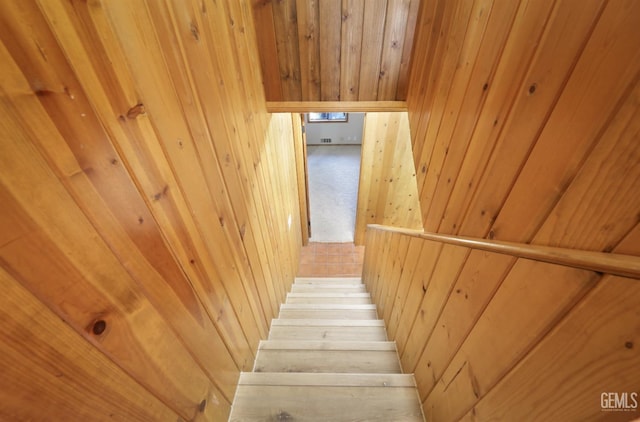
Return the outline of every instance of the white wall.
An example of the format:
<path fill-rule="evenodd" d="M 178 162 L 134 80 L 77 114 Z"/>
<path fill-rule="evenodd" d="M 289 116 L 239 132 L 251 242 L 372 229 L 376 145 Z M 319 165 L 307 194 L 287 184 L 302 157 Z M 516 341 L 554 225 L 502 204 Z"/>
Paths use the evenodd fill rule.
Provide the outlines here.
<path fill-rule="evenodd" d="M 364 113 L 348 113 L 348 122 L 333 122 L 309 123 L 308 118 L 308 114 L 305 114 L 305 125 L 307 144 L 312 145 L 362 144 L 362 137 L 364 118 Z M 321 142 L 321 138 L 329 138 L 333 141 L 330 144 Z"/>

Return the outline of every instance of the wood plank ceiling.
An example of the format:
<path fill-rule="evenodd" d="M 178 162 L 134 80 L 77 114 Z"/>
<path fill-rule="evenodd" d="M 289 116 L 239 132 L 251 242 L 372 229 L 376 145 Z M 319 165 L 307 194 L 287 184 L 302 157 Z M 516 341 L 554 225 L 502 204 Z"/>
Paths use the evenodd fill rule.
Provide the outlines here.
<path fill-rule="evenodd" d="M 267 101 L 385 101 L 406 100 L 409 64 L 420 0 L 378 0 L 374 1 L 354 0 L 253 0 L 253 16 L 257 34 L 264 87 Z"/>

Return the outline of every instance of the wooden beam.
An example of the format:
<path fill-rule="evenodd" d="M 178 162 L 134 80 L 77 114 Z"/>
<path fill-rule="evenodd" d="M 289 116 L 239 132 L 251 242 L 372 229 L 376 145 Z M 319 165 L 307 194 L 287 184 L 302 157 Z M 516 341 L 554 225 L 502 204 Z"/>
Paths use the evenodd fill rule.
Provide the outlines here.
<path fill-rule="evenodd" d="M 304 101 L 300 102 L 294 101 L 277 102 L 271 101 L 267 101 L 266 106 L 268 112 L 273 113 L 285 112 L 290 113 L 321 112 L 398 112 L 407 111 L 407 103 L 404 101 Z"/>

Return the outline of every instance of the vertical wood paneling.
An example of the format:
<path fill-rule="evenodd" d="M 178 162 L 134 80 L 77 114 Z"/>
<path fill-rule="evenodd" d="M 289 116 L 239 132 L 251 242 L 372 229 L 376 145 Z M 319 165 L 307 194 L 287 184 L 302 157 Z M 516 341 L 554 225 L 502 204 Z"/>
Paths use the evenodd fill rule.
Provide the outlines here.
<path fill-rule="evenodd" d="M 270 2 L 266 2 L 262 0 L 252 0 L 253 23 L 257 36 L 258 49 L 260 52 L 260 65 L 262 73 L 262 80 L 266 97 L 275 101 L 281 101 L 285 98 L 283 94 L 278 60 L 273 60 L 278 54 L 273 12 Z M 304 79 L 304 72 L 302 77 Z"/>
<path fill-rule="evenodd" d="M 501 418 L 506 415 L 523 420 L 535 420 L 556 418 L 563 419 L 585 420 L 599 418 L 602 414 L 599 399 L 603 391 L 636 392 L 640 363 L 637 353 L 628 345 L 635 345 L 638 340 L 637 327 L 639 323 L 637 310 L 640 299 L 638 281 L 619 277 L 607 277 L 587 298 L 544 339 L 534 353 L 530 353 L 525 360 L 461 420 L 476 420 L 480 418 Z M 560 397 L 585 397 L 582 401 L 557 399 Z M 629 415 L 615 415 L 616 420 L 627 420 Z M 631 412 L 632 417 L 637 416 L 637 410 Z M 543 401 L 546 406 L 538 406 Z"/>
<path fill-rule="evenodd" d="M 428 64 L 433 57 L 433 55 L 429 50 L 436 47 L 435 38 L 439 29 L 439 26 L 442 21 L 439 17 L 442 12 L 444 2 L 434 1 L 422 2 L 419 9 L 415 31 L 414 40 L 420 40 L 420 45 L 414 43 L 414 48 L 420 48 L 424 51 L 420 53 L 416 51 L 411 60 L 411 64 L 409 74 L 409 84 L 415 92 L 414 95 L 407 96 L 407 105 L 414 111 L 409 116 L 412 133 L 416 132 L 420 115 L 416 111 L 423 109 L 420 105 L 424 97 L 427 87 L 427 79 L 425 75 L 431 68 Z M 419 157 L 418 151 L 414 151 L 414 157 Z M 454 2 L 448 2 L 450 5 Z"/>
<path fill-rule="evenodd" d="M 320 88 L 321 84 L 320 73 L 321 69 L 320 56 L 319 0 L 296 0 L 297 14 L 300 55 L 301 83 L 302 99 L 306 101 L 321 101 Z M 273 61 L 274 56 L 268 56 L 260 50 L 261 60 Z M 265 91 L 267 100 L 271 100 L 271 96 Z"/>
<path fill-rule="evenodd" d="M 613 53 L 612 49 L 635 50 L 629 43 L 637 12 L 623 4 L 604 8 L 602 2 L 589 2 L 579 10 L 570 2 L 558 2 L 551 10 L 546 3 L 540 7 L 530 4 L 520 7 L 511 30 L 506 33 L 492 28 L 510 20 L 497 17 L 506 13 L 505 5 L 493 4 L 489 13 L 476 1 L 470 21 L 454 19 L 453 26 L 469 27 L 460 50 L 449 50 L 444 63 L 468 63 L 469 71 L 460 68 L 450 82 L 450 89 L 434 92 L 432 101 L 418 102 L 430 98 L 412 89 L 408 102 L 424 222 L 427 230 L 482 236 L 489 234 L 515 240 L 522 240 L 534 234 L 542 221 L 529 228 L 529 234 L 522 239 L 515 231 L 524 229 L 518 216 L 526 212 L 535 213 L 518 198 L 526 198 L 537 205 L 542 220 L 559 197 L 549 193 L 562 187 L 573 178 L 586 158 L 576 152 L 588 153 L 618 110 L 605 107 L 616 107 L 632 88 L 637 70 L 637 57 L 633 54 Z M 505 48 L 492 54 L 481 53 L 470 55 L 464 52 L 483 47 L 489 39 L 494 45 L 498 32 L 505 39 Z M 541 186 L 538 175 L 553 167 L 557 169 L 556 175 L 543 178 L 546 183 L 556 180 L 561 184 L 532 195 L 530 186 Z M 616 55 L 618 61 L 602 59 L 604 52 L 599 50 L 605 31 L 615 31 L 608 52 Z M 428 82 L 423 69 L 414 68 L 412 82 L 418 90 Z M 486 99 L 468 109 L 467 104 L 473 97 L 463 94 L 472 88 L 474 93 L 485 92 Z M 484 36 L 473 35 L 477 16 L 486 18 Z M 566 128 L 573 119 L 590 121 L 566 136 Z M 475 79 L 477 71 L 496 68 L 494 77 Z M 569 151 L 573 158 L 565 156 L 554 164 L 542 156 L 561 156 Z M 433 36 L 422 33 L 420 41 L 432 46 Z M 531 34 L 535 28 L 541 41 L 531 43 Z M 429 57 L 416 58 L 415 63 L 431 63 Z M 426 4 L 422 12 L 431 20 L 430 10 Z M 518 176 L 517 193 L 511 191 Z M 501 212 L 504 216 L 500 224 L 496 219 Z M 427 48 L 425 54 L 438 55 Z M 437 116 L 445 116 L 436 126 Z M 468 117 L 449 119 L 456 115 Z M 507 232 L 504 224 L 512 226 Z M 568 25 L 569 19 L 577 25 Z"/>
<path fill-rule="evenodd" d="M 418 269 L 418 262 L 417 258 L 421 252 L 422 245 L 418 245 L 418 239 L 411 239 L 404 257 L 403 268 L 397 287 L 395 296 L 391 305 L 391 314 L 388 319 L 387 332 L 389 337 L 395 338 L 402 312 L 401 304 L 406 302 L 412 280 Z"/>
<path fill-rule="evenodd" d="M 389 101 L 406 99 L 415 28 L 418 23 L 419 0 L 378 0 L 369 2 L 362 0 L 282 0 L 278 1 L 252 1 L 255 25 L 258 33 L 262 71 L 267 101 L 300 101 L 300 95 L 303 101 Z"/>
<path fill-rule="evenodd" d="M 75 332 L 5 271 L 0 268 L 0 302 L 0 330 L 3 340 L 0 344 L 0 365 L 4 388 L 0 391 L 0 400 L 3 405 L 0 409 L 0 418 L 7 420 L 40 420 L 43 415 L 58 415 L 69 414 L 76 418 L 87 420 L 106 421 L 112 419 L 174 421 L 179 419 L 178 415 L 128 376 L 125 372 Z M 90 367 L 96 368 L 94 373 L 86 370 Z"/>
<path fill-rule="evenodd" d="M 514 264 L 515 260 L 507 256 L 497 255 L 490 255 L 476 251 L 471 251 L 451 290 L 450 294 L 438 318 L 438 323 L 433 329 L 428 340 L 421 349 L 407 348 L 401 359 L 407 370 L 415 371 L 423 400 L 431 389 L 431 381 L 440 378 L 452 355 L 467 335 L 486 305 L 510 271 Z M 416 334 L 421 328 L 417 319 L 411 332 Z M 482 274 L 483 282 L 479 283 L 477 277 Z M 431 365 L 426 364 L 431 361 Z"/>
<path fill-rule="evenodd" d="M 640 69 L 640 51 L 637 46 L 640 18 L 640 5 L 634 2 L 610 4 L 605 9 L 563 92 L 509 194 L 492 229 L 505 239 L 514 237 L 516 231 L 517 235 L 530 236 L 539 226 L 550 209 L 563 193 L 605 130 L 619 112 L 623 101 L 634 101 L 631 93 L 637 89 Z M 524 212 L 537 216 L 516 228 L 509 221 L 513 216 Z M 545 178 L 537 177 L 543 171 Z M 560 144 L 556 139 L 564 139 Z M 519 196 L 523 201 L 515 201 Z"/>
<path fill-rule="evenodd" d="M 605 284 L 621 295 L 612 284 L 617 282 L 633 290 L 637 280 L 614 277 L 600 273 L 449 245 L 371 228 L 367 233 L 364 279 L 376 301 L 390 303 L 382 297 L 403 284 L 403 270 L 413 264 L 420 275 L 413 283 L 403 301 L 396 304 L 409 321 L 398 325 L 395 336 L 404 371 L 414 372 L 427 419 L 448 421 L 477 419 L 479 406 L 483 409 L 482 418 L 504 418 L 507 412 L 513 412 L 524 420 L 538 420 L 538 416 L 530 418 L 527 411 L 546 419 L 556 414 L 535 406 L 534 402 L 522 398 L 527 394 L 544 398 L 566 419 L 584 418 L 601 414 L 598 389 L 605 385 L 613 391 L 634 391 L 633 376 L 627 377 L 635 363 L 631 350 L 635 341 L 637 321 L 626 311 L 639 303 L 623 305 L 617 312 L 612 310 L 618 302 L 614 295 L 603 298 Z M 569 344 L 574 341 L 565 324 L 581 334 L 585 349 L 580 362 L 570 364 L 578 372 L 564 371 L 541 391 L 531 374 L 547 360 L 556 362 L 558 354 L 544 349 L 560 347 L 559 330 Z M 603 339 L 600 334 L 585 335 L 581 327 L 590 326 L 584 319 L 584 306 L 599 315 L 608 311 L 607 326 L 616 332 L 614 344 Z M 615 250 L 638 255 L 638 237 L 640 230 L 635 229 Z M 603 356 L 604 351 L 627 356 L 618 366 L 585 364 Z M 572 390 L 576 394 L 558 396 L 548 392 L 561 386 L 579 383 L 581 388 Z M 387 325 L 394 325 L 385 305 L 383 314 Z M 589 370 L 578 371 L 580 365 L 589 365 Z M 597 303 L 592 300 L 594 295 L 600 296 Z M 509 401 L 509 407 L 502 406 L 503 401 Z M 401 255 L 405 261 L 398 266 Z"/>
<path fill-rule="evenodd" d="M 104 239 L 123 262 L 128 272 L 148 289 L 150 297 L 156 304 L 162 304 L 163 311 L 178 329 L 186 331 L 185 340 L 202 353 L 213 348 L 225 356 L 227 350 L 206 315 L 206 309 L 201 306 L 179 267 L 164 243 L 159 230 L 141 198 L 137 197 L 135 187 L 131 182 L 107 139 L 91 116 L 72 116 L 64 105 L 64 97 L 58 96 L 63 102 L 43 102 L 59 123 L 76 120 L 79 128 L 95 132 L 91 140 L 83 140 L 83 135 L 70 125 L 61 126 L 60 130 L 70 141 L 66 144 L 54 125 L 48 123 L 48 117 L 35 98 L 21 99 L 19 105 L 22 111 L 30 111 L 23 119 L 24 130 L 35 129 L 29 135 L 36 146 L 40 148 L 55 172 L 57 172 L 75 200 L 87 210 L 93 225 L 105 233 Z M 217 363 L 209 360 L 211 374 L 223 366 L 229 372 L 236 366 L 230 359 L 223 359 Z M 67 84 L 73 89 L 75 100 L 80 103 L 84 98 L 75 85 Z M 236 379 L 228 376 L 224 382 L 231 392 Z M 132 222 L 127 225 L 119 225 L 118 220 Z M 82 168 L 93 169 L 90 173 L 84 174 Z M 53 50 L 49 48 L 49 54 L 53 56 Z M 51 101 L 57 96 L 48 96 Z"/>
<path fill-rule="evenodd" d="M 380 63 L 385 32 L 384 31 L 387 6 L 387 0 L 382 0 L 375 2 L 365 2 L 364 19 L 363 35 L 361 60 L 359 80 L 359 100 L 363 101 L 380 100 L 385 99 L 378 95 L 378 86 L 380 74 Z"/>
<path fill-rule="evenodd" d="M 640 8 L 636 2 L 557 2 L 482 0 L 471 2 L 424 2 L 418 20 L 407 104 L 425 230 L 438 232 L 640 256 L 638 221 L 640 190 L 638 128 L 640 57 Z M 367 233 L 367 249 L 365 283 L 376 287 L 376 300 L 384 303 L 383 315 L 397 345 L 404 371 L 414 372 L 427 418 L 440 421 L 500 419 L 537 420 L 545 419 L 584 420 L 602 417 L 599 398 L 603 391 L 635 391 L 634 378 L 637 317 L 628 310 L 639 305 L 634 280 L 426 241 L 403 242 L 386 233 Z M 403 269 L 414 267 L 411 283 L 397 268 L 398 255 L 405 253 Z M 562 344 L 578 345 L 565 351 Z"/>
<path fill-rule="evenodd" d="M 413 298 L 407 297 L 407 303 L 411 303 L 411 307 L 406 312 L 403 308 L 402 315 L 405 323 L 399 326 L 397 339 L 402 347 L 402 355 L 408 365 L 415 362 L 429 338 L 439 318 L 456 281 L 464 266 L 470 254 L 469 248 L 454 247 L 450 245 L 431 245 L 431 250 L 425 248 L 424 244 L 420 262 L 426 259 L 433 268 L 433 276 L 426 275 L 421 285 L 422 291 L 415 289 Z M 421 330 L 426 334 L 422 336 L 409 336 L 413 332 L 417 332 Z M 439 283 L 429 283 L 430 280 L 444 280 Z M 432 264 L 437 258 L 437 264 Z"/>
<path fill-rule="evenodd" d="M 468 145 L 468 139 L 477 122 L 477 114 L 486 100 L 487 91 L 496 69 L 496 58 L 500 55 L 518 8 L 518 3 L 511 1 L 498 1 L 493 6 L 486 22 L 480 20 L 477 25 L 470 25 L 469 29 L 479 30 L 483 35 L 479 37 L 473 32 L 467 32 L 467 37 L 459 38 L 471 44 L 468 52 L 471 56 L 466 66 L 453 74 L 450 87 L 447 92 L 437 91 L 433 97 L 436 104 L 444 104 L 441 121 L 428 120 L 428 128 L 423 136 L 420 132 L 415 139 L 428 139 L 420 157 L 416 157 L 417 168 L 426 168 L 418 182 L 419 191 L 425 206 L 422 211 L 426 230 L 432 231 L 439 225 L 439 218 L 433 216 L 431 208 L 437 208 L 441 200 L 433 195 L 439 181 L 450 183 L 447 178 L 439 179 L 447 163 L 460 161 Z M 466 13 L 463 19 L 453 21 L 451 30 L 455 33 L 465 32 L 467 25 Z M 453 65 L 459 60 L 442 50 L 445 63 Z M 484 12 L 484 7 L 472 11 L 479 14 Z M 467 50 L 463 48 L 462 53 L 466 54 Z"/>
<path fill-rule="evenodd" d="M 411 238 L 407 237 L 398 237 L 398 244 L 393 249 L 395 252 L 394 264 L 390 271 L 384 275 L 384 279 L 393 279 L 400 280 L 404 271 L 405 258 L 407 255 Z M 387 321 L 389 321 L 392 313 L 394 301 L 397 293 L 399 283 L 397 284 L 386 283 L 385 289 L 381 298 L 378 302 L 380 305 L 378 311 L 381 317 Z"/>
<path fill-rule="evenodd" d="M 423 19 L 430 19 L 435 22 L 432 27 L 426 27 L 422 35 L 425 39 L 425 43 L 415 47 L 425 49 L 426 56 L 424 60 L 420 60 L 421 67 L 417 65 L 412 69 L 412 73 L 418 75 L 411 86 L 412 95 L 407 98 L 408 106 L 415 96 L 415 104 L 412 109 L 417 111 L 410 114 L 416 168 L 420 170 L 419 186 L 423 186 L 427 171 L 431 168 L 430 159 L 435 143 L 434 136 L 426 137 L 426 131 L 437 132 L 445 111 L 452 78 L 461 78 L 471 71 L 473 60 L 464 57 L 469 53 L 473 58 L 477 53 L 477 46 L 483 38 L 485 24 L 489 16 L 486 5 L 482 3 L 458 2 L 445 1 L 436 3 L 437 8 L 433 10 L 426 6 L 423 10 L 426 15 Z M 469 20 L 472 13 L 480 19 Z M 468 33 L 471 43 L 464 43 Z M 450 113 L 447 117 L 456 119 L 454 113 Z M 415 142 L 414 139 L 424 139 L 424 142 Z M 464 65 L 458 69 L 458 61 Z M 468 28 L 464 26 L 465 22 L 469 22 Z M 467 49 L 461 49 L 466 45 Z"/>
<path fill-rule="evenodd" d="M 396 97 L 399 76 L 405 38 L 409 16 L 410 0 L 388 0 L 385 27 L 384 39 L 380 65 L 380 75 L 378 85 L 378 97 L 383 98 L 392 98 Z"/>
<path fill-rule="evenodd" d="M 538 45 L 540 36 L 545 28 L 549 16 L 553 11 L 551 2 L 545 2 L 536 7 L 531 4 L 522 5 L 518 10 L 494 74 L 488 77 L 484 75 L 479 76 L 488 84 L 486 91 L 472 72 L 467 89 L 467 99 L 471 90 L 479 93 L 485 91 L 486 95 L 471 133 L 459 119 L 452 134 L 453 139 L 469 139 L 468 145 L 457 142 L 444 153 L 446 157 L 441 165 L 436 164 L 439 177 L 436 183 L 430 185 L 429 180 L 436 179 L 427 175 L 427 180 L 423 189 L 428 190 L 433 199 L 432 204 L 425 218 L 431 221 L 435 229 L 439 216 L 443 215 L 453 186 L 464 184 L 473 186 L 474 179 L 465 178 L 461 169 L 465 156 L 474 157 L 478 161 L 483 162 L 492 149 L 493 141 L 503 128 L 503 117 L 512 106 L 515 96 L 521 90 L 522 78 Z M 461 115 L 467 115 L 466 97 L 460 108 Z M 487 60 L 487 54 L 481 47 L 478 59 Z M 436 147 L 434 156 L 440 151 Z"/>
<path fill-rule="evenodd" d="M 2 202 L 6 205 L 2 217 L 17 220 L 20 226 L 31 226 L 32 233 L 10 243 L 3 242 L 2 256 L 3 266 L 18 276 L 25 287 L 31 291 L 80 333 L 86 332 L 101 351 L 112 358 L 137 380 L 185 418 L 194 417 L 198 412 L 198 405 L 204 398 L 225 407 L 223 397 L 180 339 L 145 295 L 142 289 L 119 262 L 78 206 L 17 125 L 16 119 L 8 108 L 3 107 L 3 114 L 10 117 L 2 124 L 2 172 L 0 176 Z M 27 258 L 41 254 L 35 265 Z M 95 328 L 96 321 L 104 321 L 102 330 Z"/>
<path fill-rule="evenodd" d="M 410 4 L 408 14 L 405 32 L 405 37 L 403 43 L 397 86 L 396 98 L 407 99 L 407 94 L 409 79 L 409 74 L 411 66 L 411 61 L 413 50 L 413 42 L 416 30 L 420 5 L 423 3 L 419 0 L 410 0 Z"/>
<path fill-rule="evenodd" d="M 279 64 L 281 84 L 284 98 L 291 101 L 298 101 L 302 100 L 300 67 L 300 58 L 298 52 L 298 34 L 296 6 L 296 0 L 273 1 L 273 14 L 277 48 L 277 56 Z"/>
<path fill-rule="evenodd" d="M 2 131 L 0 182 L 0 263 L 3 282 L 7 311 L 18 305 L 25 315 L 37 314 L 38 324 L 28 323 L 19 312 L 2 322 L 3 333 L 10 323 L 34 334 L 28 341 L 8 334 L 0 370 L 17 390 L 1 394 L 2 415 L 10 419 L 54 419 L 225 420 L 240 371 L 252 364 L 258 341 L 266 336 L 268 320 L 275 314 L 296 273 L 302 235 L 291 115 L 267 115 L 258 67 L 257 36 L 248 2 L 159 2 L 24 2 L 18 5 L 2 4 L 0 38 Z M 60 332 L 55 339 L 44 339 L 46 323 Z M 95 399 L 90 391 L 102 391 L 103 402 L 86 407 Z M 61 362 L 58 371 L 49 370 L 50 362 Z M 37 399 L 41 405 L 18 406 Z M 76 356 L 82 350 L 91 360 Z"/>
<path fill-rule="evenodd" d="M 360 169 L 360 178 L 356 216 L 355 244 L 363 244 L 367 224 L 385 224 L 414 229 L 421 229 L 420 213 L 415 174 L 413 167 L 407 113 L 366 113 L 365 118 Z"/>
<path fill-rule="evenodd" d="M 570 2 L 561 2 L 556 9 L 545 31 L 538 49 L 523 81 L 511 112 L 503 118 L 504 125 L 499 135 L 485 169 L 485 164 L 477 160 L 473 163 L 466 159 L 458 175 L 459 180 L 452 192 L 441 227 L 451 227 L 455 224 L 459 225 L 464 213 L 468 212 L 472 215 L 479 215 L 488 204 L 497 207 L 493 201 L 498 200 L 511 185 L 511 179 L 517 172 L 529 151 L 540 129 L 548 117 L 549 111 L 557 101 L 562 87 L 566 82 L 603 6 L 602 2 L 588 2 L 578 9 L 572 6 Z M 478 192 L 484 192 L 481 204 L 468 193 L 468 185 L 470 181 L 476 187 Z M 528 93 L 533 85 L 535 90 L 535 96 Z M 493 218 L 485 210 L 485 220 Z M 470 234 L 463 222 L 462 231 Z M 520 142 L 508 141 L 519 138 Z M 479 178 L 484 170 L 484 177 Z M 478 231 L 473 235 L 480 235 Z"/>
<path fill-rule="evenodd" d="M 254 299 L 255 293 L 246 287 L 248 283 L 242 289 L 242 281 L 250 277 L 251 270 L 245 265 L 239 264 L 243 261 L 238 250 L 243 247 L 241 236 L 228 225 L 220 225 L 210 218 L 203 218 L 209 211 L 223 218 L 227 214 L 222 201 L 215 201 L 217 192 L 211 188 L 222 182 L 222 175 L 213 173 L 216 167 L 203 165 L 207 161 L 212 164 L 211 145 L 197 144 L 203 140 L 194 139 L 192 133 L 199 133 L 189 128 L 190 110 L 186 111 L 180 106 L 185 95 L 176 94 L 169 90 L 158 90 L 156 86 L 171 86 L 174 80 L 180 81 L 177 69 L 165 68 L 164 63 L 172 63 L 159 54 L 147 54 L 151 51 L 162 52 L 159 41 L 155 49 L 148 48 L 153 42 L 153 22 L 150 15 L 140 8 L 110 6 L 107 11 L 115 28 L 116 34 L 123 39 L 129 38 L 142 41 L 120 43 L 137 87 L 143 96 L 150 115 L 157 112 L 159 119 L 152 122 L 165 156 L 188 206 L 194 217 L 196 228 L 201 232 L 213 256 L 217 244 L 222 243 L 234 244 L 224 258 L 225 269 L 221 276 L 236 312 L 241 320 L 249 345 L 253 346 L 261 334 L 259 330 L 261 313 L 255 300 L 250 312 L 240 312 L 247 298 Z M 188 28 L 197 28 L 199 45 L 205 45 L 207 32 L 199 20 L 192 20 Z M 242 208 L 236 208 L 235 212 L 239 214 L 238 227 L 246 223 L 247 216 L 240 214 Z M 133 28 L 145 28 L 147 18 L 148 31 L 130 33 Z M 229 95 L 220 95 L 220 102 L 228 101 Z M 151 63 L 154 75 L 157 79 L 153 79 L 148 67 Z M 208 103 L 202 103 L 205 113 L 210 112 L 207 108 Z M 240 283 L 230 283 L 234 279 Z M 191 32 L 191 40 L 195 38 Z"/>
<path fill-rule="evenodd" d="M 638 221 L 637 211 L 640 210 L 640 199 L 637 194 L 638 184 L 640 180 L 640 149 L 638 145 L 640 129 L 640 84 L 637 84 L 634 90 L 611 121 L 604 134 L 588 156 L 572 182 L 555 206 L 534 238 L 535 243 L 571 248 L 577 247 L 595 250 L 612 251 L 616 246 L 616 241 L 625 237 Z M 581 207 L 574 207 L 575 203 L 580 203 Z"/>
<path fill-rule="evenodd" d="M 467 338 L 449 364 L 446 370 L 425 401 L 425 409 L 432 418 L 439 420 L 457 420 L 475 401 L 475 396 L 487 393 L 520 356 L 527 353 L 531 347 L 557 323 L 560 319 L 595 283 L 600 278 L 592 272 L 531 261 L 518 261 L 479 319 Z M 506 333 L 521 333 L 521 335 L 503 335 Z M 496 365 L 497 360 L 502 365 Z"/>
<path fill-rule="evenodd" d="M 321 83 L 320 90 L 322 101 L 336 101 L 340 100 L 341 47 L 341 35 L 342 15 L 341 0 L 325 0 L 320 3 L 318 21 L 320 45 L 320 79 Z"/>
<path fill-rule="evenodd" d="M 258 244 L 261 250 L 259 257 L 263 268 L 269 268 L 271 277 L 265 272 L 265 284 L 274 286 L 277 302 L 272 302 L 272 308 L 275 313 L 278 309 L 277 304 L 284 301 L 287 290 L 286 286 L 293 281 L 297 259 L 291 257 L 288 253 L 294 243 L 298 249 L 299 239 L 292 231 L 288 224 L 287 213 L 294 216 L 298 213 L 296 199 L 295 178 L 291 173 L 294 169 L 293 144 L 290 115 L 278 115 L 271 119 L 264 112 L 264 97 L 255 84 L 246 84 L 243 80 L 251 80 L 255 73 L 250 70 L 256 68 L 255 54 L 251 54 L 253 46 L 252 38 L 246 37 L 251 28 L 234 24 L 237 19 L 248 23 L 250 14 L 245 3 L 230 2 L 223 13 L 214 13 L 207 16 L 218 18 L 217 23 L 212 24 L 213 28 L 224 28 L 225 15 L 232 24 L 226 26 L 231 40 L 226 51 L 233 56 L 240 72 L 235 72 L 228 70 L 230 77 L 234 76 L 237 84 L 232 92 L 239 92 L 241 97 L 235 96 L 237 115 L 243 116 L 246 122 L 251 122 L 253 118 L 259 119 L 263 126 L 249 125 L 250 133 L 248 139 L 265 139 L 263 146 L 256 149 L 251 141 L 245 143 L 248 154 L 245 159 L 253 164 L 256 173 L 249 173 L 249 179 L 255 181 L 259 194 L 251 203 L 262 204 L 269 203 L 273 197 L 285 198 L 280 207 L 248 206 L 249 212 L 256 212 L 259 220 L 255 233 L 263 238 Z M 251 170 L 251 165 L 245 164 L 244 168 Z M 247 99 L 248 103 L 241 102 L 243 97 Z M 287 185 L 286 191 L 280 183 Z M 275 259 L 282 256 L 282 260 Z"/>
<path fill-rule="evenodd" d="M 213 175 L 211 186 L 219 184 L 223 176 L 226 182 L 233 211 L 216 213 L 222 218 L 222 223 L 216 224 L 209 218 L 201 223 L 211 230 L 223 231 L 236 244 L 238 249 L 246 248 L 248 254 L 259 257 L 258 246 L 261 242 L 254 240 L 262 234 L 253 232 L 251 222 L 257 221 L 258 215 L 248 213 L 245 203 L 256 199 L 248 193 L 242 180 L 248 180 L 247 176 L 238 171 L 237 164 L 244 160 L 243 151 L 239 146 L 239 139 L 251 136 L 246 126 L 239 124 L 237 115 L 233 114 L 224 118 L 224 110 L 238 110 L 237 99 L 233 93 L 241 92 L 236 80 L 237 76 L 228 74 L 225 67 L 218 62 L 220 53 L 213 50 L 211 46 L 215 39 L 221 40 L 228 35 L 223 32 L 225 25 L 219 19 L 212 23 L 205 17 L 212 16 L 224 16 L 223 11 L 214 9 L 203 15 L 202 19 L 187 8 L 175 7 L 176 19 L 183 18 L 176 23 L 183 27 L 195 25 L 203 32 L 196 38 L 191 34 L 186 36 L 184 40 L 188 62 L 198 61 L 201 67 L 210 72 L 199 72 L 194 75 L 194 85 L 205 86 L 210 83 L 202 77 L 206 75 L 218 75 L 221 93 L 211 92 L 209 96 L 200 96 L 200 102 L 207 120 L 190 123 L 195 133 L 214 133 L 213 127 L 224 127 L 237 142 L 228 143 L 223 137 L 213 135 L 210 143 L 205 142 L 200 148 L 202 152 L 199 157 L 224 156 L 226 161 L 221 170 L 222 174 Z M 264 283 L 256 267 L 251 268 L 240 254 L 224 260 L 230 264 L 235 261 L 242 281 L 253 276 L 260 293 L 250 290 L 253 283 L 245 284 L 245 289 L 252 292 L 252 309 L 257 320 L 264 313 L 267 319 L 273 310 L 271 302 L 276 300 L 275 294 L 269 283 Z M 213 162 L 209 165 L 202 165 L 203 172 L 217 167 Z M 225 216 L 235 214 L 235 220 L 224 224 Z M 224 46 L 220 45 L 219 50 L 229 49 L 229 45 Z M 229 284 L 232 278 L 237 276 L 229 274 Z M 231 56 L 231 52 L 227 50 L 227 57 Z M 206 56 L 210 61 L 201 60 Z M 233 283 L 238 291 L 238 283 Z M 214 189 L 211 194 L 218 194 Z M 263 305 L 260 310 L 260 299 Z M 259 260 L 255 266 L 261 265 Z M 192 193 L 197 195 L 199 190 Z M 215 246 L 211 244 L 212 251 Z M 212 38 L 207 38 L 210 33 Z"/>
<path fill-rule="evenodd" d="M 346 0 L 342 2 L 341 48 L 340 61 L 341 66 L 340 81 L 340 99 L 343 101 L 357 101 L 359 90 L 360 60 L 363 38 L 364 14 L 365 3 L 364 0 Z"/>

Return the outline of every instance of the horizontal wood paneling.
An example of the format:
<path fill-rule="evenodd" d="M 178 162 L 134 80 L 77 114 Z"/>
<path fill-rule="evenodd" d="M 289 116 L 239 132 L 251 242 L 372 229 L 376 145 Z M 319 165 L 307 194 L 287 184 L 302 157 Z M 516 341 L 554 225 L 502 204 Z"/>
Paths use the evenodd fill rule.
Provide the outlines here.
<path fill-rule="evenodd" d="M 367 224 L 384 224 L 413 229 L 422 229 L 420 206 L 417 193 L 416 178 L 412 160 L 410 135 L 407 112 L 399 113 L 366 113 L 363 134 L 358 195 L 354 241 L 358 245 L 364 244 L 365 232 Z"/>
<path fill-rule="evenodd" d="M 406 99 L 408 76 L 420 0 L 379 0 L 375 1 L 353 0 L 286 0 L 269 2 L 252 0 L 253 17 L 258 34 L 263 81 L 267 100 L 272 101 L 385 101 Z"/>
<path fill-rule="evenodd" d="M 2 113 L 0 152 L 0 271 L 5 289 L 2 326 L 5 349 L 0 368 L 7 391 L 2 393 L 2 415 L 10 419 L 71 419 L 182 420 L 226 420 L 240 371 L 251 367 L 257 348 L 296 274 L 302 236 L 291 114 L 267 114 L 260 76 L 251 70 L 260 66 L 250 4 L 235 2 L 69 2 L 27 1 L 19 4 L 3 3 L 0 7 L 0 106 Z M 93 398 L 91 391 L 102 391 L 102 398 Z"/>
<path fill-rule="evenodd" d="M 424 1 L 416 26 L 415 47 L 407 101 L 424 231 L 548 246 L 640 256 L 639 224 L 640 190 L 638 127 L 640 107 L 640 6 L 635 2 L 520 2 L 479 0 L 474 2 Z M 582 420 L 601 417 L 599 394 L 604 391 L 638 391 L 628 374 L 638 362 L 633 346 L 638 317 L 628 310 L 637 306 L 638 281 L 426 240 L 402 241 L 397 235 L 375 230 L 368 234 L 364 273 L 397 343 L 404 371 L 415 372 L 426 416 L 438 421 L 499 419 L 538 420 L 543 419 Z M 593 326 L 583 338 L 576 362 L 560 352 L 561 344 L 574 344 L 572 328 Z M 619 364 L 606 364 L 613 355 Z"/>

